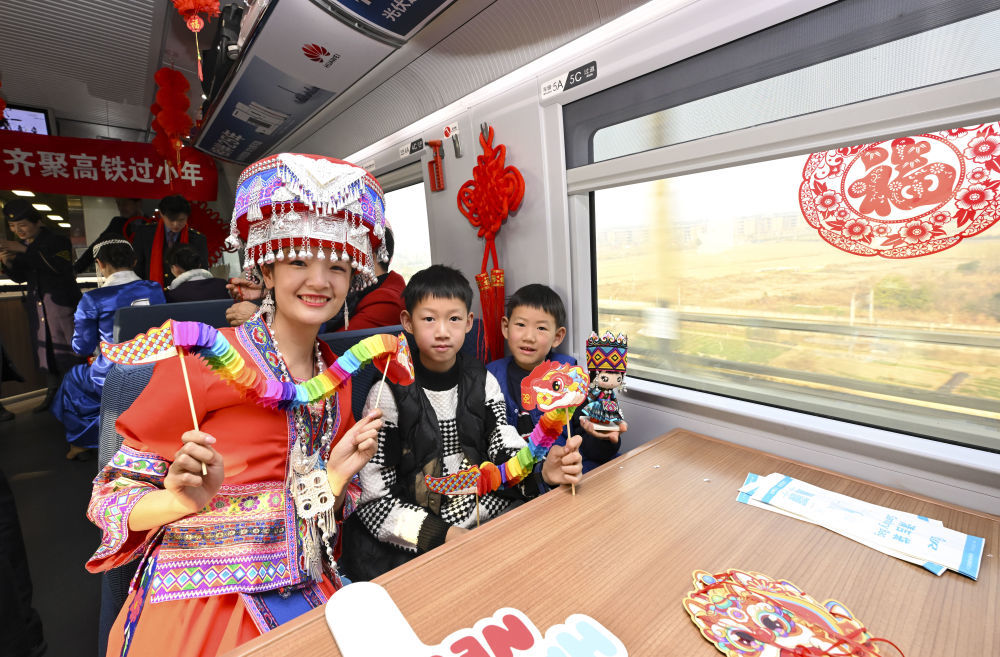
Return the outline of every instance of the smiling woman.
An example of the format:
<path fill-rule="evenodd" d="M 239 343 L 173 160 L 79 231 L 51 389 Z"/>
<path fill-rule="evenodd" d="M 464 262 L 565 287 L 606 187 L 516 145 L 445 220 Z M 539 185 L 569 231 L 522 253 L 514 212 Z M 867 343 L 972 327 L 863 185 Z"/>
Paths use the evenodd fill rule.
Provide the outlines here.
<path fill-rule="evenodd" d="M 334 556 L 339 548 L 341 523 L 353 511 L 361 490 L 352 478 L 375 452 L 377 431 L 382 424 L 379 411 L 356 423 L 350 414 L 350 381 L 324 400 L 283 411 L 247 401 L 199 362 L 187 364 L 198 430 L 183 432 L 188 411 L 179 359 L 159 360 L 147 388 L 115 425 L 125 442 L 96 480 L 88 515 L 104 532 L 102 543 L 87 565 L 92 571 L 107 570 L 149 553 L 137 574 L 136 585 L 109 634 L 109 654 L 214 655 L 222 653 L 322 603 L 341 585 Z M 317 337 L 320 327 L 342 307 L 350 289 L 372 281 L 374 256 L 381 250 L 384 221 L 381 188 L 366 171 L 344 162 L 316 156 L 281 154 L 252 165 L 240 178 L 231 240 L 246 243 L 247 275 L 268 287 L 268 298 L 257 316 L 238 328 L 222 330 L 248 368 L 256 368 L 266 380 L 294 385 L 323 371 L 335 361 L 334 353 Z"/>

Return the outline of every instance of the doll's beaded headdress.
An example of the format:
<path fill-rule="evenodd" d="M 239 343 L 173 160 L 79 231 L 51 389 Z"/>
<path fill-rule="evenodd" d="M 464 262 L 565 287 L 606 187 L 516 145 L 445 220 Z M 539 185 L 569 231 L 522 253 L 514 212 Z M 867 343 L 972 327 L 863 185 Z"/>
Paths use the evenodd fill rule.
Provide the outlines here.
<path fill-rule="evenodd" d="M 588 368 L 591 372 L 598 371 L 625 374 L 627 367 L 627 336 L 622 333 L 615 335 L 607 330 L 602 337 L 594 331 L 587 341 L 587 362 Z"/>
<path fill-rule="evenodd" d="M 245 247 L 245 272 L 248 278 L 259 280 L 259 266 L 287 257 L 312 258 L 349 261 L 358 274 L 353 280 L 356 288 L 364 287 L 375 281 L 374 265 L 376 253 L 383 260 L 386 256 L 383 244 L 385 225 L 383 192 L 376 179 L 364 169 L 344 161 L 319 155 L 282 153 L 259 160 L 243 171 L 238 180 L 234 211 L 227 245 L 237 249 L 241 240 Z"/>

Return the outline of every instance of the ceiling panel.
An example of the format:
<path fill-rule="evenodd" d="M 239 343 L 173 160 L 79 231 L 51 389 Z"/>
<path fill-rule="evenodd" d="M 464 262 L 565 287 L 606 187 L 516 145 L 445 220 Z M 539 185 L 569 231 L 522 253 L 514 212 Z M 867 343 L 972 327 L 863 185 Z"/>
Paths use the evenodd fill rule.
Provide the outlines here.
<path fill-rule="evenodd" d="M 197 86 L 194 39 L 168 0 L 0 0 L 0 78 L 3 84 L 2 93 L 8 103 L 52 109 L 57 119 L 90 124 L 106 129 L 83 129 L 77 124 L 67 133 L 76 136 L 124 137 L 115 128 L 145 131 L 150 121 L 149 105 L 153 102 L 154 84 L 151 76 L 159 66 L 172 64 L 186 74 L 192 85 L 193 107 L 200 105 L 200 90 Z M 202 39 L 210 39 L 214 20 L 202 34 Z"/>
<path fill-rule="evenodd" d="M 310 126 L 296 134 L 284 146 L 294 150 L 293 144 L 306 140 L 329 145 L 336 153 L 345 154 L 354 152 L 408 125 L 421 118 L 642 4 L 647 0 L 496 0 L 349 106 L 335 100 L 333 104 L 341 105 L 337 116 L 314 119 L 318 124 L 327 121 L 321 128 Z M 448 11 L 457 11 L 461 2 Z"/>

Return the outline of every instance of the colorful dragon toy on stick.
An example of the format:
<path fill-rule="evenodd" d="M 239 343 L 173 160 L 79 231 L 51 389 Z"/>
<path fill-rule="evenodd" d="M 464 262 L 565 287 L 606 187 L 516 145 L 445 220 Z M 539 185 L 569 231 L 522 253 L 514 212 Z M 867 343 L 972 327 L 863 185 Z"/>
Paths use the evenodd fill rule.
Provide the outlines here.
<path fill-rule="evenodd" d="M 544 412 L 528 439 L 528 444 L 507 461 L 498 466 L 490 461 L 444 477 L 424 476 L 428 490 L 447 495 L 472 494 L 481 495 L 518 484 L 524 477 L 531 473 L 535 464 L 543 460 L 552 446 L 566 428 L 576 409 L 585 400 L 590 380 L 581 366 L 545 361 L 537 366 L 522 382 L 522 405 L 527 411 L 536 408 Z"/>

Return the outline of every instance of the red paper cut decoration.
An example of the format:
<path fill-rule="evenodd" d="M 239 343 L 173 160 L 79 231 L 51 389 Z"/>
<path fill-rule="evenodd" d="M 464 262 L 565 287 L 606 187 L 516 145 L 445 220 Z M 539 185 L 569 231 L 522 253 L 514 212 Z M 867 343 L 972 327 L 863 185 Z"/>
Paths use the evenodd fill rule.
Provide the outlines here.
<path fill-rule="evenodd" d="M 485 239 L 484 255 L 480 274 L 476 278 L 480 293 L 487 352 L 490 360 L 502 357 L 504 349 L 501 322 L 504 310 L 505 293 L 504 272 L 500 267 L 494 239 L 510 212 L 516 212 L 524 197 L 524 179 L 515 166 L 505 166 L 506 148 L 503 144 L 493 147 L 494 129 L 484 125 L 479 140 L 484 153 L 477 157 L 477 163 L 473 170 L 473 179 L 464 183 L 458 193 L 457 200 L 459 210 L 478 231 L 478 236 Z M 488 272 L 488 263 L 492 256 L 493 270 Z"/>
<path fill-rule="evenodd" d="M 220 12 L 219 0 L 172 0 L 175 7 L 184 19 L 188 29 L 194 33 L 196 46 L 199 80 L 203 80 L 202 60 L 198 38 L 198 34 L 204 27 L 208 19 L 219 16 Z"/>
<path fill-rule="evenodd" d="M 1000 123 L 991 123 L 811 154 L 804 167 L 798 200 L 804 217 L 823 239 L 839 249 L 857 255 L 899 259 L 916 257 L 942 251 L 986 230 L 1000 220 Z"/>
<path fill-rule="evenodd" d="M 208 206 L 205 202 L 192 201 L 188 224 L 206 237 L 210 268 L 221 261 L 225 241 L 229 234 L 230 225 L 228 221 L 221 218 L 219 214 Z"/>
<path fill-rule="evenodd" d="M 157 133 L 152 142 L 157 151 L 168 161 L 175 160 L 180 166 L 180 151 L 184 146 L 183 139 L 189 135 L 193 123 L 187 112 L 190 102 L 187 95 L 189 84 L 185 76 L 178 71 L 164 66 L 155 73 L 154 79 L 159 86 L 156 96 L 156 101 L 150 108 L 155 117 L 152 126 Z"/>

